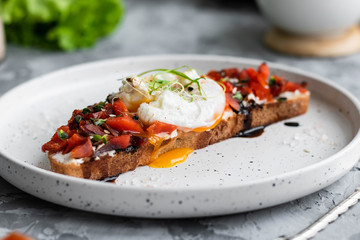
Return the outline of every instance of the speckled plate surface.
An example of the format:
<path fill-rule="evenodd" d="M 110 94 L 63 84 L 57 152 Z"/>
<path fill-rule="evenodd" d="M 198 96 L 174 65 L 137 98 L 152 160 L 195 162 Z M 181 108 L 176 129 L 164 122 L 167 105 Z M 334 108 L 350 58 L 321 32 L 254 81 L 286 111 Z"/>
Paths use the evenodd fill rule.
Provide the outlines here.
<path fill-rule="evenodd" d="M 205 72 L 211 69 L 219 69 L 231 67 L 257 67 L 262 61 L 230 57 L 195 55 L 170 55 L 166 56 L 151 56 L 115 59 L 85 64 L 62 70 L 37 78 L 17 87 L 0 98 L 0 109 L 4 109 L 0 121 L 2 128 L 0 143 L 1 160 L 0 165 L 1 176 L 17 187 L 37 197 L 65 206 L 101 213 L 128 216 L 167 218 L 207 216 L 235 213 L 272 206 L 304 196 L 325 187 L 340 178 L 360 159 L 360 132 L 360 102 L 347 91 L 319 76 L 285 66 L 269 63 L 272 72 L 295 81 L 307 81 L 312 94 L 310 106 L 307 114 L 291 119 L 300 123 L 300 127 L 286 127 L 282 121 L 267 127 L 262 136 L 255 138 L 233 138 L 194 152 L 184 163 L 172 168 L 164 169 L 156 169 L 145 166 L 121 175 L 116 184 L 80 179 L 54 173 L 50 171 L 46 155 L 40 151 L 41 145 L 48 140 L 59 125 L 66 123 L 74 108 L 81 108 L 105 98 L 108 93 L 116 91 L 120 85 L 117 79 L 127 75 L 158 67 L 174 68 L 185 64 Z"/>

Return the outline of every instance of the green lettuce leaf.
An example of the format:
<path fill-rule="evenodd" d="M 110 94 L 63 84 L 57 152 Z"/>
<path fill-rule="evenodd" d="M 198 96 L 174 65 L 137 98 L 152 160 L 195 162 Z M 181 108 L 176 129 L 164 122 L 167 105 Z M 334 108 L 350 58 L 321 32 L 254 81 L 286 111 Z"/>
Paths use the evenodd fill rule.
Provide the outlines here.
<path fill-rule="evenodd" d="M 78 48 L 87 47 L 94 45 L 98 39 L 111 33 L 122 19 L 125 10 L 123 0 L 0 0 L 1 8 L 1 15 L 4 22 L 6 35 L 8 41 L 27 46 L 36 46 L 51 49 L 57 49 L 71 51 Z"/>

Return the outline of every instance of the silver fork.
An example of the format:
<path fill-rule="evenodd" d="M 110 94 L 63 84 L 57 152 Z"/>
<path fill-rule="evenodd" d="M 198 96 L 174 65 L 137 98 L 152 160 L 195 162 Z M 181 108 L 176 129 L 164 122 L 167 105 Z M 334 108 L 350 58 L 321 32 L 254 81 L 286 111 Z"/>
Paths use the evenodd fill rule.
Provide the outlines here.
<path fill-rule="evenodd" d="M 294 236 L 290 237 L 280 237 L 276 239 L 278 240 L 305 240 L 310 239 L 316 235 L 316 234 L 324 229 L 328 226 L 328 224 L 336 220 L 340 215 L 344 213 L 351 207 L 357 203 L 360 199 L 360 186 L 356 188 L 354 192 L 345 199 L 335 206 L 335 207 L 328 211 L 325 215 L 321 217 L 312 224 Z"/>

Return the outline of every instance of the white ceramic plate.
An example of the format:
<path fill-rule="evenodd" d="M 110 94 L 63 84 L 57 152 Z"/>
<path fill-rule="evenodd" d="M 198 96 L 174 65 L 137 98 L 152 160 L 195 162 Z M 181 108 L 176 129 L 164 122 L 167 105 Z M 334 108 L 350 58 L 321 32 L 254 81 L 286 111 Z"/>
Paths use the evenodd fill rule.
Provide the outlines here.
<path fill-rule="evenodd" d="M 95 212 L 118 215 L 146 217 L 164 217 L 169 218 L 207 216 L 234 213 L 272 206 L 304 196 L 325 187 L 343 176 L 359 160 L 360 132 L 359 101 L 348 92 L 321 77 L 285 66 L 270 63 L 271 72 L 295 81 L 307 81 L 312 94 L 311 103 L 307 114 L 291 119 L 300 123 L 300 127 L 288 127 L 282 122 L 267 127 L 263 135 L 256 138 L 233 138 L 194 152 L 183 164 L 167 169 L 156 169 L 145 166 L 121 175 L 115 184 L 75 178 L 50 172 L 46 155 L 40 151 L 41 145 L 48 140 L 59 125 L 66 123 L 74 108 L 81 108 L 105 98 L 109 92 L 116 91 L 119 85 L 118 79 L 127 75 L 158 67 L 172 68 L 184 65 L 188 65 L 203 71 L 233 67 L 257 67 L 261 61 L 230 57 L 191 55 L 170 55 L 123 58 L 85 64 L 58 71 L 30 81 L 17 87 L 3 96 L 0 101 L 2 131 L 0 141 L 0 151 L 3 156 L 0 163 L 1 176 L 20 189 L 38 197 L 61 205 Z"/>

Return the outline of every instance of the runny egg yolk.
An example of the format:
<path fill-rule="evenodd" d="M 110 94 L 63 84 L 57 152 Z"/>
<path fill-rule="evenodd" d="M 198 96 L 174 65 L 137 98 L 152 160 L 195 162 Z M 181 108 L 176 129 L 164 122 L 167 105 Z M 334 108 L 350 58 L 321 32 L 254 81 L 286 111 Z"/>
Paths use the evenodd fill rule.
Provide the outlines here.
<path fill-rule="evenodd" d="M 174 166 L 183 162 L 187 159 L 188 155 L 192 153 L 194 149 L 188 148 L 177 148 L 179 149 L 174 149 L 161 155 L 153 160 L 152 161 L 148 166 L 149 166 L 153 168 L 169 168 Z"/>
<path fill-rule="evenodd" d="M 222 119 L 224 114 L 224 110 L 219 117 L 219 115 L 216 117 L 213 118 L 217 120 L 210 126 L 208 127 L 199 127 L 192 130 L 192 131 L 197 132 L 202 132 L 212 129 L 218 125 Z"/>
<path fill-rule="evenodd" d="M 154 136 L 150 138 L 150 144 L 151 142 L 154 146 L 154 150 L 150 164 L 147 166 L 154 168 L 169 168 L 177 165 L 185 161 L 189 155 L 190 154 L 194 151 L 192 148 L 180 148 L 174 149 L 159 156 L 155 158 L 153 157 L 157 155 L 157 154 L 162 143 L 163 139 Z M 201 132 L 212 129 L 213 128 L 219 124 L 222 119 L 224 112 L 219 116 L 213 118 L 217 120 L 211 126 L 207 127 L 201 127 L 193 129 L 192 131 L 197 132 Z"/>

